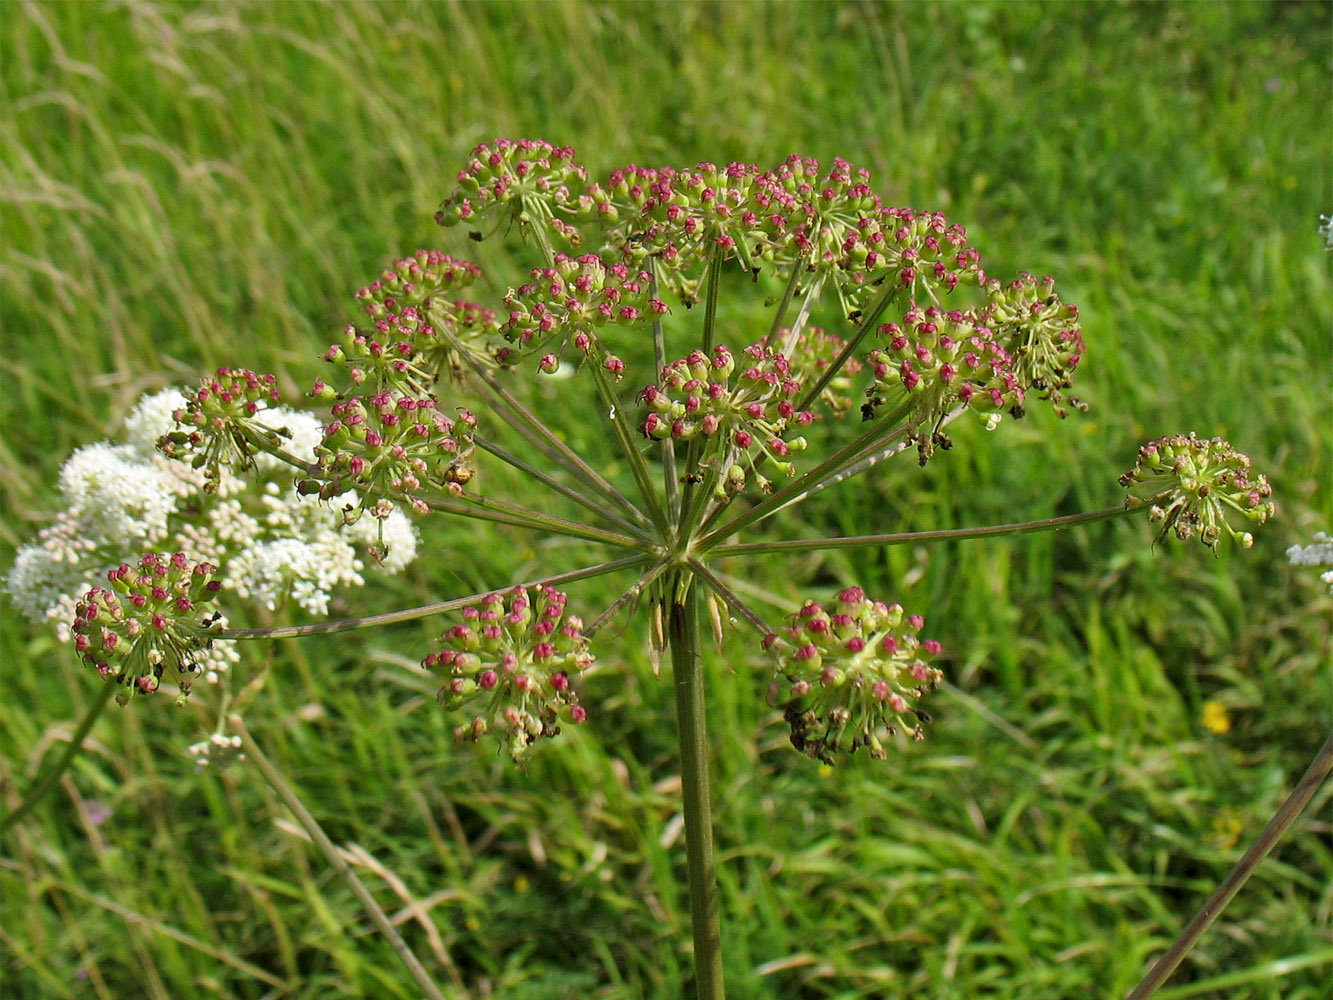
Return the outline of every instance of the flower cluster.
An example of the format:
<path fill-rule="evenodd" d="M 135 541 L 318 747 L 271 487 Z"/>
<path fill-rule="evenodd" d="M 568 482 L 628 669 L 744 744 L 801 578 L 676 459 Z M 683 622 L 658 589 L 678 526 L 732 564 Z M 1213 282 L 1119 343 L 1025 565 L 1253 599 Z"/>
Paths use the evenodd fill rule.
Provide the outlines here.
<path fill-rule="evenodd" d="M 131 690 L 146 693 L 156 690 L 165 671 L 170 669 L 179 681 L 181 701 L 189 695 L 190 675 L 198 670 L 198 653 L 210 645 L 209 632 L 217 618 L 204 612 L 222 586 L 214 577 L 217 568 L 206 562 L 192 564 L 183 552 L 166 558 L 149 552 L 133 567 L 123 563 L 106 574 L 112 588 L 93 587 L 78 602 L 72 627 L 75 648 L 83 661 Z M 119 696 L 123 704 L 128 695 Z"/>
<path fill-rule="evenodd" d="M 161 437 L 157 446 L 169 457 L 185 459 L 188 455 L 193 468 L 202 468 L 209 480 L 216 481 L 221 467 L 252 468 L 257 449 L 255 437 L 276 445 L 286 435 L 257 419 L 257 414 L 280 403 L 275 375 L 222 367 L 212 376 L 204 377 L 197 388 L 184 390 L 185 403 L 173 413 L 176 424 L 188 429 L 169 431 Z"/>
<path fill-rule="evenodd" d="M 1126 499 L 1127 508 L 1150 504 L 1149 520 L 1161 524 L 1158 541 L 1169 532 L 1186 541 L 1197 535 L 1202 543 L 1217 552 L 1223 533 L 1246 549 L 1254 543 L 1252 534 L 1230 527 L 1228 514 L 1233 512 L 1258 525 L 1266 522 L 1275 511 L 1269 483 L 1264 475 L 1250 476 L 1251 460 L 1220 438 L 1202 439 L 1192 434 L 1162 437 L 1141 447 L 1135 467 L 1120 477 L 1120 484 L 1134 491 Z"/>
<path fill-rule="evenodd" d="M 1077 307 L 1061 303 L 1048 276 L 1039 281 L 1027 274 L 1006 285 L 992 279 L 981 282 L 989 301 L 980 311 L 912 305 L 900 321 L 882 324 L 876 332 L 884 344 L 866 357 L 876 377 L 863 413 L 869 418 L 883 405 L 907 405 L 911 425 L 935 425 L 956 405 L 981 413 L 992 427 L 1003 410 L 1022 417 L 1029 391 L 1052 402 L 1059 417 L 1067 416 L 1063 391 L 1072 385 L 1072 375 L 1082 357 L 1083 345 Z M 922 461 L 929 457 L 930 443 L 923 438 Z M 1070 397 L 1069 404 L 1082 409 L 1084 404 Z"/>
<path fill-rule="evenodd" d="M 744 490 L 751 476 L 762 493 L 772 489 L 769 480 L 755 470 L 764 459 L 775 472 L 791 477 L 796 469 L 787 457 L 807 447 L 803 436 L 787 437 L 792 430 L 813 423 L 813 414 L 795 408 L 801 387 L 784 355 L 757 343 L 744 349 L 742 361 L 749 363 L 739 370 L 731 352 L 724 344 L 715 347 L 711 358 L 698 350 L 664 367 L 659 384 L 646 387 L 638 396 L 649 412 L 639 430 L 648 438 L 680 440 L 705 439 L 706 446 L 699 465 L 719 473 L 714 494 L 721 500 Z"/>
<path fill-rule="evenodd" d="M 814 385 L 820 381 L 843 353 L 846 344 L 843 339 L 819 327 L 808 326 L 801 329 L 794 338 L 790 329 L 782 329 L 771 344 L 767 337 L 759 343 L 765 347 L 771 347 L 788 356 L 793 376 L 804 386 Z M 843 416 L 856 405 L 854 379 L 865 369 L 861 361 L 849 355 L 834 372 L 820 392 L 819 400 L 835 418 Z"/>
<path fill-rule="evenodd" d="M 504 349 L 497 355 L 501 364 L 512 364 L 521 356 L 544 350 L 540 369 L 551 373 L 558 365 L 558 357 L 572 339 L 586 353 L 600 328 L 607 325 L 630 325 L 667 311 L 667 306 L 651 295 L 652 277 L 649 271 L 635 270 L 620 262 L 608 262 L 595 254 L 584 254 L 575 258 L 556 253 L 552 267 L 533 269 L 530 282 L 510 291 L 503 302 L 510 315 L 502 329 L 506 338 L 518 347 Z M 554 343 L 555 350 L 545 350 Z"/>
<path fill-rule="evenodd" d="M 482 215 L 492 211 L 506 210 L 511 220 L 522 225 L 548 226 L 558 233 L 571 232 L 572 228 L 552 216 L 548 203 L 567 203 L 571 197 L 571 186 L 580 188 L 586 177 L 584 169 L 573 162 L 574 150 L 568 147 L 557 147 L 543 140 L 498 140 L 476 146 L 466 167 L 457 176 L 458 188 L 441 206 L 435 217 L 440 225 L 449 226 L 462 222 L 473 223 Z M 577 245 L 576 233 L 570 237 L 571 245 Z"/>
<path fill-rule="evenodd" d="M 173 426 L 173 413 L 188 404 L 182 392 L 172 389 L 144 396 L 125 421 L 125 444 L 99 443 L 77 450 L 64 464 L 58 481 L 65 506 L 31 543 L 20 548 L 4 583 L 17 608 L 34 623 L 53 622 L 62 641 L 70 640 L 69 626 L 80 594 L 105 582 L 105 573 L 119 564 L 125 551 L 184 551 L 191 562 L 211 562 L 228 594 L 273 610 L 290 599 L 312 614 L 326 615 L 332 592 L 339 587 L 363 585 L 363 556 L 368 550 L 384 573 L 398 572 L 415 557 L 417 540 L 414 528 L 400 511 L 382 523 L 345 525 L 339 508 L 360 503 L 354 492 L 335 498 L 328 504 L 293 493 L 283 465 L 265 453 L 255 454 L 256 468 L 243 480 L 224 467 L 213 480 L 185 462 L 164 457 L 154 443 Z M 324 431 L 311 415 L 278 407 L 257 412 L 255 421 L 287 432 L 286 450 L 310 462 Z M 214 681 L 237 660 L 234 643 L 219 643 L 197 655 L 204 679 Z"/>
<path fill-rule="evenodd" d="M 1013 360 L 1013 369 L 1021 385 L 1053 403 L 1056 413 L 1062 417 L 1067 415 L 1062 391 L 1072 386 L 1072 374 L 1080 362 L 1084 349 L 1077 307 L 1060 301 L 1054 291 L 1055 281 L 1049 275 L 1038 280 L 1025 272 L 1016 280 L 1006 285 L 994 279 L 984 281 L 983 286 L 989 301 L 982 313 L 982 321 L 991 328 Z M 1077 399 L 1071 398 L 1069 403 L 1079 409 L 1085 408 Z"/>
<path fill-rule="evenodd" d="M 453 258 L 437 250 L 421 249 L 412 256 L 394 260 L 378 279 L 356 293 L 356 299 L 362 303 L 367 314 L 375 321 L 399 314 L 408 309 L 428 310 L 435 300 L 445 298 L 448 293 L 471 284 L 481 273 L 481 269 L 473 263 Z"/>
<path fill-rule="evenodd" d="M 756 165 L 735 163 L 721 167 L 705 162 L 692 169 L 629 167 L 613 171 L 605 184 L 592 183 L 578 199 L 578 215 L 608 229 L 608 243 L 630 259 L 659 258 L 672 275 L 705 260 L 715 247 L 728 256 L 739 256 L 746 268 L 755 269 L 754 251 L 767 242 L 763 219 L 755 211 L 753 184 L 764 175 Z"/>
<path fill-rule="evenodd" d="M 778 678 L 770 689 L 770 699 L 783 708 L 794 748 L 812 757 L 831 764 L 835 755 L 866 747 L 873 758 L 882 759 L 888 754 L 881 735 L 904 731 L 919 741 L 929 717 L 914 704 L 940 684 L 942 672 L 927 661 L 941 651 L 937 640 L 917 638 L 924 622 L 920 616 L 905 614 L 903 607 L 870 600 L 858 586 L 837 593 L 831 609 L 810 601 L 792 618 L 792 625 L 766 637 L 765 646 L 776 655 Z"/>
<path fill-rule="evenodd" d="M 325 361 L 345 368 L 349 382 L 354 389 L 364 386 L 374 392 L 396 391 L 422 397 L 431 395 L 438 376 L 427 360 L 427 352 L 441 343 L 435 330 L 422 316 L 416 307 L 407 307 L 402 313 L 386 313 L 375 320 L 374 329 L 366 330 L 351 324 L 344 329 L 341 343 L 332 345 L 322 354 Z M 341 395 L 320 378 L 307 395 L 313 398 L 331 400 Z"/>
<path fill-rule="evenodd" d="M 1290 564 L 1312 566 L 1333 566 L 1333 538 L 1323 531 L 1315 532 L 1312 544 L 1306 546 L 1296 545 L 1289 547 L 1286 551 Z M 1333 593 L 1333 569 L 1320 574 L 1320 580 L 1328 585 L 1330 593 Z"/>
<path fill-rule="evenodd" d="M 871 351 L 867 358 L 875 379 L 862 413 L 871 418 L 880 406 L 896 404 L 907 408 L 906 420 L 911 427 L 926 426 L 933 430 L 951 409 L 960 405 L 985 416 L 992 427 L 1003 409 L 1021 408 L 1026 391 L 1015 373 L 1013 357 L 973 313 L 912 306 L 901 321 L 884 324 L 876 331 L 886 345 Z M 924 434 L 920 445 L 922 464 L 930 457 L 935 438 Z"/>
<path fill-rule="evenodd" d="M 395 510 L 386 518 L 345 524 L 344 512 L 357 506 L 360 498 L 354 491 L 334 497 L 327 504 L 312 496 L 301 496 L 270 482 L 263 487 L 262 495 L 249 503 L 250 513 L 235 499 L 221 505 L 209 520 L 216 538 L 230 541 L 232 533 L 251 541 L 242 547 L 220 553 L 225 562 L 229 592 L 273 612 L 288 598 L 311 614 L 327 615 L 332 594 L 340 587 L 363 584 L 364 563 L 358 549 L 367 553 L 382 573 L 398 573 L 416 556 L 416 534 L 404 512 Z"/>
<path fill-rule="evenodd" d="M 480 607 L 464 610 L 464 623 L 450 628 L 440 638 L 446 649 L 428 654 L 422 661 L 424 668 L 445 674 L 448 679 L 437 695 L 441 705 L 449 711 L 472 705 L 473 719 L 453 730 L 457 741 L 477 741 L 488 732 L 495 732 L 507 745 L 515 761 L 524 759 L 536 739 L 558 735 L 561 718 L 580 724 L 588 718 L 571 684 L 571 672 L 581 671 L 593 663 L 579 617 L 565 614 L 566 595 L 547 586 L 537 590 L 532 600 L 521 586 L 505 594 L 493 593 L 483 599 Z"/>
<path fill-rule="evenodd" d="M 928 300 L 980 275 L 978 253 L 967 245 L 962 227 L 948 223 L 941 214 L 887 207 L 870 187 L 870 173 L 836 158 L 826 170 L 815 160 L 794 155 L 771 171 L 746 163 L 700 163 L 691 168 L 629 166 L 613 171 L 605 181 L 587 183 L 584 170 L 573 163 L 573 151 L 540 141 L 500 142 L 479 146 L 435 219 L 445 226 L 471 221 L 487 210 L 503 207 L 547 249 L 557 240 L 575 248 L 586 243 L 575 222 L 602 233 L 599 251 L 640 265 L 651 257 L 659 265 L 661 282 L 690 306 L 695 301 L 699 280 L 695 272 L 709 260 L 734 259 L 753 274 L 769 267 L 779 278 L 802 273 L 809 282 L 830 282 L 847 316 L 855 319 L 870 297 L 885 291 Z"/>
<path fill-rule="evenodd" d="M 323 355 L 324 360 L 345 369 L 350 388 L 346 392 L 317 379 L 308 396 L 331 401 L 364 387 L 375 392 L 391 390 L 422 398 L 430 396 L 440 375 L 459 375 L 469 360 L 489 367 L 495 365 L 493 341 L 499 329 L 493 312 L 473 303 L 451 299 L 447 293 L 470 284 L 481 272 L 478 266 L 434 250 L 420 250 L 410 257 L 395 260 L 380 278 L 355 294 L 373 323 L 369 330 L 352 323 L 344 329 L 341 342 L 333 345 Z"/>
<path fill-rule="evenodd" d="M 473 449 L 472 440 L 475 417 L 465 409 L 454 419 L 440 412 L 433 399 L 418 399 L 385 391 L 367 398 L 356 396 L 333 405 L 334 421 L 326 426 L 317 461 L 322 478 L 302 481 L 297 487 L 303 494 L 318 494 L 321 499 L 331 499 L 353 489 L 382 498 L 370 507 L 374 516 L 386 519 L 393 508 L 387 496 L 406 498 L 414 510 L 423 514 L 430 508 L 418 494 L 430 486 L 458 496 L 474 473 L 468 462 Z M 364 498 L 357 512 L 369 505 Z"/>

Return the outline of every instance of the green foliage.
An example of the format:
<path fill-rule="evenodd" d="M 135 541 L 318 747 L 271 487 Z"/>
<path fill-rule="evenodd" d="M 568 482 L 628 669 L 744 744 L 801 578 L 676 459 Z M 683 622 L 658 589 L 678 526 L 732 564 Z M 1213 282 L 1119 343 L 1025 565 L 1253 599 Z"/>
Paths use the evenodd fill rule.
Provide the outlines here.
<path fill-rule="evenodd" d="M 242 362 L 299 389 L 353 307 L 350 295 L 394 256 L 427 245 L 479 262 L 490 298 L 527 267 L 429 220 L 470 147 L 495 136 L 537 135 L 576 146 L 587 165 L 840 155 L 872 168 L 888 198 L 960 220 L 997 274 L 1035 261 L 1081 309 L 1089 351 L 1079 381 L 1093 413 L 1061 424 L 1042 412 L 993 436 L 958 425 L 955 448 L 922 471 L 894 467 L 804 504 L 799 535 L 921 529 L 1041 517 L 1110 504 L 1142 440 L 1186 429 L 1226 436 L 1271 475 L 1280 515 L 1244 554 L 1149 550 L 1152 527 L 1115 521 L 1060 535 L 868 553 L 818 553 L 743 569 L 790 605 L 799 586 L 857 582 L 920 608 L 954 657 L 929 742 L 829 773 L 794 752 L 762 697 L 767 678 L 748 646 L 729 644 L 710 681 L 728 984 L 734 997 L 1047 997 L 1126 992 L 1257 832 L 1304 767 L 1333 715 L 1329 597 L 1281 553 L 1333 522 L 1333 435 L 1328 420 L 1333 284 L 1316 221 L 1333 203 L 1327 142 L 1329 6 L 1322 4 L 592 4 L 34 4 L 10 10 L 0 41 L 4 368 L 0 561 L 52 511 L 55 469 L 73 447 L 106 434 L 143 389 L 194 381 L 198 369 Z M 581 692 L 596 720 L 516 774 L 488 748 L 457 747 L 417 664 L 436 629 L 421 627 L 246 648 L 245 676 L 266 674 L 246 720 L 338 844 L 359 845 L 358 871 L 441 982 L 506 997 L 681 997 L 690 966 L 669 683 L 653 676 L 637 633 L 619 637 Z M 203 689 L 181 713 L 138 701 L 105 717 L 59 794 L 4 840 L 3 984 L 15 996 L 411 997 L 390 952 L 269 793 L 244 770 L 196 776 L 184 748 L 212 723 Z M 1328 976 L 1333 855 L 1311 822 L 1267 863 L 1161 996 L 1317 997 Z M 15 802 L 94 694 L 92 676 L 48 636 L 7 623 L 0 735 L 7 805 Z M 358 614 L 436 600 L 575 564 L 581 554 L 499 526 L 425 522 L 432 559 L 357 602 Z M 1226 706 L 1231 731 L 1212 733 L 1200 721 L 1210 699 Z M 594 580 L 573 593 L 593 606 L 614 594 Z"/>

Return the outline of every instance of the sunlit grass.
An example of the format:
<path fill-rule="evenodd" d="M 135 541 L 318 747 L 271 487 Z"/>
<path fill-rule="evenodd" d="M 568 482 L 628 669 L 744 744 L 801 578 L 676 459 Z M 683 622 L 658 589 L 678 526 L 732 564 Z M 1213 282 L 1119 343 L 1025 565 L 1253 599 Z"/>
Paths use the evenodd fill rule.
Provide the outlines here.
<path fill-rule="evenodd" d="M 741 637 L 726 646 L 711 683 L 729 989 L 734 997 L 1052 997 L 1125 993 L 1261 827 L 1333 722 L 1329 597 L 1281 553 L 1333 522 L 1327 390 L 1333 378 L 1333 281 L 1315 224 L 1333 205 L 1328 142 L 1330 27 L 1327 5 L 702 4 L 624 5 L 226 4 L 198 6 L 12 4 L 0 35 L 0 320 L 3 324 L 0 562 L 59 506 L 52 482 L 66 453 L 113 428 L 142 390 L 191 380 L 199 368 L 238 361 L 304 390 L 359 288 L 394 254 L 430 245 L 484 264 L 493 299 L 519 274 L 494 241 L 473 245 L 429 218 L 470 147 L 498 135 L 536 135 L 576 146 L 593 173 L 627 162 L 775 161 L 793 151 L 869 165 L 887 196 L 962 221 L 994 274 L 1020 263 L 1057 275 L 1063 296 L 1081 305 L 1090 350 L 1079 383 L 1092 414 L 956 433 L 957 447 L 920 472 L 907 462 L 818 497 L 783 528 L 794 534 L 946 527 L 1044 516 L 1116 503 L 1115 479 L 1146 438 L 1191 429 L 1227 437 L 1273 479 L 1281 514 L 1249 552 L 1213 557 L 1150 541 L 1147 525 L 1098 525 L 1066 536 L 796 558 L 734 567 L 788 605 L 800 584 L 851 581 L 924 609 L 966 700 L 940 695 L 929 742 L 829 772 L 794 754 L 764 701 L 765 666 Z M 669 678 L 655 678 L 633 627 L 605 649 L 583 697 L 595 721 L 517 774 L 488 751 L 456 747 L 418 663 L 436 629 L 425 623 L 375 635 L 246 647 L 246 677 L 269 671 L 246 720 L 336 841 L 368 852 L 362 876 L 439 979 L 508 998 L 682 997 L 690 970 Z M 105 718 L 59 795 L 3 842 L 4 988 L 36 996 L 413 997 L 389 952 L 265 788 L 246 772 L 196 777 L 183 749 L 211 725 L 205 696 L 183 713 L 146 701 Z M 1265 866 L 1176 980 L 1201 997 L 1318 998 L 1333 965 L 1327 792 L 1304 829 Z M 10 804 L 94 694 L 71 654 L 6 615 L 1 743 Z M 436 552 L 399 581 L 354 595 L 358 613 L 474 592 L 576 560 L 539 539 L 473 523 L 427 525 Z M 1203 704 L 1225 703 L 1233 726 L 1220 735 L 1202 725 Z M 587 583 L 572 595 L 594 608 L 615 596 L 611 583 Z M 590 408 L 567 413 L 572 435 L 595 426 Z"/>

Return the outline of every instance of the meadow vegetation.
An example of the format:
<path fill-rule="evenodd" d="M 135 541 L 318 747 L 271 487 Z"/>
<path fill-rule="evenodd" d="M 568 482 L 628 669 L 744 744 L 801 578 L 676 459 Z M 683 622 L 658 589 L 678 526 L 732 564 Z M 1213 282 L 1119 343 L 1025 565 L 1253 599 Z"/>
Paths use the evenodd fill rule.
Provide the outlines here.
<path fill-rule="evenodd" d="M 866 166 L 889 201 L 948 214 L 1000 275 L 1022 268 L 1059 276 L 1062 298 L 1079 304 L 1087 346 L 1078 388 L 1092 409 L 1062 422 L 1041 411 L 994 434 L 955 424 L 955 447 L 920 470 L 909 460 L 819 495 L 785 526 L 792 535 L 853 534 L 1028 520 L 1118 503 L 1117 479 L 1146 439 L 1187 430 L 1226 437 L 1271 478 L 1279 512 L 1248 551 L 1159 543 L 1143 520 L 1120 519 L 1054 535 L 768 559 L 745 567 L 756 597 L 795 607 L 801 593 L 855 582 L 923 610 L 948 655 L 928 741 L 828 769 L 794 752 L 764 693 L 770 669 L 746 634 L 728 642 L 708 676 L 727 982 L 734 998 L 1057 998 L 1124 995 L 1263 826 L 1333 726 L 1333 599 L 1312 571 L 1286 564 L 1285 549 L 1333 526 L 1333 261 L 1316 226 L 1333 207 L 1329 4 L 691 3 L 11 3 L 0 31 L 1 567 L 59 506 L 53 480 L 70 450 L 110 434 L 143 391 L 188 383 L 220 363 L 276 372 L 290 399 L 308 388 L 322 352 L 355 312 L 351 295 L 399 254 L 433 246 L 485 269 L 476 297 L 498 299 L 532 262 L 500 239 L 475 244 L 430 218 L 473 145 L 503 135 L 571 144 L 594 175 L 621 164 L 777 163 L 793 152 Z M 243 646 L 242 676 L 265 674 L 245 721 L 444 986 L 477 999 L 685 997 L 691 970 L 671 685 L 654 673 L 639 626 L 603 640 L 581 696 L 596 716 L 517 770 L 489 744 L 458 746 L 418 663 L 440 629 L 429 621 L 381 631 Z M 202 684 L 184 711 L 150 698 L 108 711 L 56 794 L 7 834 L 0 849 L 0 988 L 13 997 L 415 997 L 413 985 L 283 807 L 246 767 L 198 776 L 185 749 L 213 724 Z M 1327 789 L 1159 997 L 1318 1000 L 1333 970 L 1333 853 Z M 428 556 L 390 580 L 343 597 L 335 616 L 424 604 L 580 565 L 586 548 L 506 528 L 432 517 L 421 524 Z M 11 809 L 96 694 L 97 678 L 48 632 L 28 627 L 4 606 L 0 772 Z M 603 607 L 618 591 L 597 579 L 569 587 L 572 599 Z M 591 400 L 566 420 L 572 437 L 598 432 Z M 738 306 L 720 318 L 742 332 L 755 319 Z"/>

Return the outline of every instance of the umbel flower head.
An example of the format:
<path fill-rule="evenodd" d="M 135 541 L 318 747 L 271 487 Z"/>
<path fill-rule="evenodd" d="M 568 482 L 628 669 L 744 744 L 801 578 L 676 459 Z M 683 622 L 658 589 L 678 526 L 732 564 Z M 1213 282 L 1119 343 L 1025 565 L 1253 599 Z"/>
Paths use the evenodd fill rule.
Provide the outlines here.
<path fill-rule="evenodd" d="M 561 718 L 580 724 L 588 718 L 571 684 L 571 673 L 581 671 L 593 662 L 578 616 L 565 616 L 566 595 L 549 587 L 539 588 L 531 601 L 525 588 L 517 587 L 506 594 L 494 593 L 484 597 L 480 606 L 464 610 L 464 622 L 447 630 L 440 638 L 446 649 L 428 654 L 422 661 L 425 668 L 443 673 L 448 679 L 437 695 L 441 706 L 450 711 L 466 706 L 475 713 L 471 721 L 454 728 L 455 740 L 477 741 L 489 731 L 508 744 L 509 754 L 517 761 L 525 758 L 536 739 L 558 735 Z"/>
<path fill-rule="evenodd" d="M 133 567 L 123 564 L 107 573 L 111 588 L 93 587 L 77 605 L 72 629 L 76 649 L 82 659 L 104 677 L 111 677 L 134 692 L 148 693 L 156 690 L 165 671 L 172 670 L 179 682 L 181 702 L 189 695 L 189 675 L 196 671 L 198 654 L 210 645 L 209 631 L 217 617 L 206 612 L 221 586 L 212 577 L 216 569 L 209 563 L 192 564 L 182 552 L 166 557 L 149 552 Z M 124 703 L 130 695 L 124 694 L 117 699 Z"/>
<path fill-rule="evenodd" d="M 807 447 L 806 438 L 790 435 L 793 430 L 813 423 L 813 414 L 795 408 L 801 387 L 784 355 L 757 343 L 744 350 L 740 368 L 726 345 L 715 346 L 711 358 L 699 349 L 663 368 L 660 384 L 648 386 L 638 395 L 648 412 L 640 430 L 647 438 L 690 441 L 698 436 L 708 443 L 699 465 L 719 471 L 715 494 L 720 501 L 744 490 L 751 477 L 762 493 L 771 490 L 769 481 L 754 468 L 766 459 L 768 469 L 790 477 L 796 470 L 786 457 Z"/>
<path fill-rule="evenodd" d="M 498 140 L 475 147 L 467 166 L 457 174 L 458 188 L 441 206 L 435 218 L 442 226 L 475 221 L 482 215 L 494 211 L 505 211 L 511 220 L 522 225 L 550 226 L 556 232 L 567 233 L 571 242 L 576 242 L 577 232 L 553 216 L 549 203 L 560 205 L 569 201 L 571 187 L 581 187 L 586 177 L 584 169 L 574 163 L 574 150 L 569 147 L 557 147 L 543 140 Z"/>
<path fill-rule="evenodd" d="M 281 402 L 273 374 L 257 374 L 251 370 L 222 367 L 211 377 L 204 377 L 197 388 L 184 390 L 186 404 L 172 413 L 177 425 L 187 429 L 170 431 L 159 439 L 158 447 L 169 458 L 185 459 L 188 455 L 194 469 L 202 468 L 209 479 L 216 482 L 220 467 L 253 468 L 256 449 L 252 438 L 259 437 L 276 443 L 287 436 L 280 430 L 276 431 L 255 419 L 258 413 Z"/>
<path fill-rule="evenodd" d="M 304 494 L 318 493 L 322 499 L 331 499 L 353 488 L 363 494 L 405 498 L 419 514 L 429 509 L 418 494 L 431 486 L 457 496 L 474 473 L 468 461 L 473 449 L 472 433 L 476 418 L 465 409 L 452 418 L 439 411 L 433 398 L 415 398 L 384 391 L 367 398 L 353 397 L 331 407 L 335 419 L 326 427 L 324 439 L 317 450 L 322 479 L 302 481 L 297 488 Z M 386 516 L 392 504 L 375 507 L 376 514 Z"/>
<path fill-rule="evenodd" d="M 412 256 L 394 260 L 378 279 L 356 293 L 356 297 L 363 305 L 366 313 L 375 320 L 398 314 L 409 308 L 428 309 L 434 301 L 472 283 L 481 273 L 481 269 L 473 263 L 453 258 L 437 250 L 421 249 Z"/>
<path fill-rule="evenodd" d="M 935 426 L 954 406 L 963 406 L 993 420 L 1001 410 L 1022 408 L 1026 389 L 1014 372 L 1014 358 L 996 338 L 992 330 L 975 315 L 958 310 L 945 311 L 933 306 L 924 308 L 914 306 L 905 313 L 901 323 L 889 322 L 876 331 L 886 346 L 872 350 L 867 359 L 875 378 L 864 414 L 869 419 L 880 406 L 899 404 L 910 408 L 908 419 L 913 426 Z M 923 462 L 930 455 L 923 451 Z"/>
<path fill-rule="evenodd" d="M 408 307 L 401 313 L 387 313 L 376 319 L 371 331 L 350 324 L 344 329 L 341 343 L 331 345 L 322 357 L 326 361 L 346 369 L 346 375 L 353 391 L 395 391 L 418 396 L 427 396 L 432 392 L 436 379 L 427 361 L 427 351 L 436 348 L 440 342 L 433 327 L 425 321 L 416 307 Z M 315 398 L 336 399 L 339 393 L 321 379 L 316 381 L 308 395 Z"/>
<path fill-rule="evenodd" d="M 1169 532 L 1186 541 L 1196 536 L 1216 553 L 1224 533 L 1245 549 L 1253 545 L 1253 535 L 1230 526 L 1228 516 L 1234 513 L 1256 524 L 1262 524 L 1275 513 L 1275 505 L 1269 498 L 1272 490 L 1265 476 L 1250 474 L 1251 460 L 1221 438 L 1203 439 L 1191 434 L 1162 437 L 1141 447 L 1136 466 L 1120 477 L 1120 484 L 1132 490 L 1125 503 L 1130 508 L 1151 504 L 1149 520 L 1161 524 L 1158 541 Z"/>
<path fill-rule="evenodd" d="M 477 265 L 451 257 L 437 250 L 418 250 L 413 256 L 395 260 L 381 277 L 355 294 L 371 321 L 370 329 L 353 324 L 344 329 L 341 342 L 330 346 L 322 358 L 345 370 L 349 387 L 342 389 L 317 379 L 308 396 L 331 401 L 353 393 L 392 390 L 415 396 L 430 396 L 439 376 L 456 376 L 466 369 L 468 361 L 487 367 L 495 367 L 494 348 L 489 344 L 499 330 L 493 312 L 471 303 L 452 300 L 448 293 L 471 284 L 482 272 Z"/>
<path fill-rule="evenodd" d="M 834 757 L 866 747 L 873 758 L 882 759 L 888 755 L 881 735 L 905 731 L 917 740 L 924 739 L 923 725 L 930 719 L 915 703 L 939 685 L 943 673 L 927 661 L 941 651 L 937 640 L 917 638 L 924 623 L 919 615 L 907 615 L 900 605 L 869 600 L 859 586 L 838 592 L 830 609 L 811 601 L 792 617 L 792 625 L 766 637 L 765 645 L 777 658 L 778 678 L 770 688 L 770 699 L 784 710 L 794 748 L 825 763 L 834 763 Z"/>
<path fill-rule="evenodd" d="M 552 266 L 532 269 L 530 282 L 510 291 L 504 301 L 510 317 L 502 329 L 506 338 L 515 346 L 498 352 L 499 362 L 512 365 L 524 355 L 543 350 L 541 371 L 553 372 L 556 360 L 572 340 L 585 353 L 596 339 L 598 329 L 609 325 L 628 326 L 668 311 L 665 303 L 651 296 L 652 276 L 648 271 L 636 270 L 619 261 L 607 261 L 595 254 L 584 254 L 575 258 L 556 253 Z"/>

